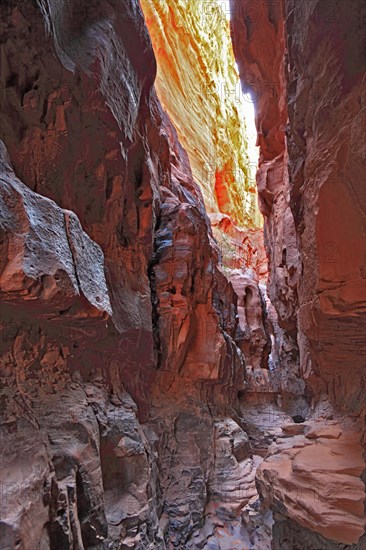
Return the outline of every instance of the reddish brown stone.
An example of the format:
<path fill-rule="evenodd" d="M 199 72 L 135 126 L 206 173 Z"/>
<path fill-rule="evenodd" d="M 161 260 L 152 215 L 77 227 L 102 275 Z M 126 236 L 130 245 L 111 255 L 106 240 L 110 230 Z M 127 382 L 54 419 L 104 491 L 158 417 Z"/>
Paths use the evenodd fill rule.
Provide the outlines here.
<path fill-rule="evenodd" d="M 265 217 L 265 242 L 269 260 L 269 296 L 277 311 L 279 324 L 293 343 L 294 372 L 299 371 L 307 386 L 307 393 L 313 396 L 310 420 L 316 420 L 320 410 L 325 406 L 323 434 L 316 424 L 308 430 L 309 438 L 322 443 L 297 451 L 300 444 L 287 442 L 285 451 L 273 449 L 276 454 L 261 465 L 258 477 L 263 498 L 275 511 L 279 528 L 275 527 L 274 547 L 283 549 L 291 532 L 301 532 L 307 548 L 333 548 L 337 541 L 348 544 L 360 542 L 351 548 L 363 548 L 364 516 L 363 512 L 364 488 L 361 478 L 363 467 L 361 437 L 365 403 L 364 337 L 365 333 L 364 228 L 365 196 L 361 182 L 365 179 L 364 140 L 360 139 L 363 93 L 364 58 L 361 54 L 364 32 L 359 23 L 365 8 L 360 1 L 351 3 L 319 1 L 310 2 L 257 0 L 254 10 L 251 1 L 233 2 L 232 38 L 243 84 L 257 91 L 257 126 L 260 157 L 257 181 L 261 209 Z M 330 435 L 339 433 L 340 425 L 350 414 L 355 420 L 349 427 L 352 441 L 341 437 L 327 442 Z M 342 465 L 348 453 L 351 464 L 358 464 L 358 471 L 345 472 Z M 332 499 L 325 504 L 327 485 L 332 485 Z M 319 499 L 315 502 L 310 492 L 319 486 Z M 337 426 L 329 427 L 333 415 L 337 415 Z M 274 100 L 270 101 L 268 87 L 270 82 Z M 301 468 L 294 467 L 302 457 Z"/>
<path fill-rule="evenodd" d="M 363 245 L 363 174 L 362 105 L 360 3 L 336 2 L 338 19 L 330 21 L 322 1 L 243 0 L 232 21 L 234 47 L 243 81 L 258 95 L 257 121 L 261 154 L 257 183 L 262 211 L 266 217 L 264 241 L 269 259 L 269 298 L 265 286 L 267 271 L 260 233 L 239 231 L 225 215 L 209 219 L 182 146 L 154 91 L 155 58 L 138 2 L 23 2 L 6 2 L 1 23 L 1 201 L 0 277 L 2 296 L 0 384 L 1 412 L 1 545 L 5 548 L 41 549 L 122 547 L 149 550 L 204 548 L 210 544 L 293 550 L 300 544 L 310 549 L 364 548 L 363 424 L 365 387 L 363 357 L 364 284 Z M 213 238 L 221 231 L 227 238 L 226 250 Z M 232 247 L 235 251 L 225 264 L 222 255 Z"/>

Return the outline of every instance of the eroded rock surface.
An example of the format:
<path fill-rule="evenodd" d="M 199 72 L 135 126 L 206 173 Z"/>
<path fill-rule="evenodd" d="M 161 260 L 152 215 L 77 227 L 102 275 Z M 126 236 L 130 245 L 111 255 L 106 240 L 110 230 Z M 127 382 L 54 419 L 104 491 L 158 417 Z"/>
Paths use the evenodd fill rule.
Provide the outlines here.
<path fill-rule="evenodd" d="M 237 393 L 245 387 L 244 357 L 235 342 L 237 322 L 234 290 L 219 269 L 219 250 L 213 239 L 200 190 L 192 178 L 188 158 L 152 87 L 157 65 L 138 2 L 80 2 L 60 5 L 56 0 L 45 3 L 7 2 L 1 23 L 2 75 L 1 136 L 4 143 L 1 178 L 2 204 L 1 228 L 2 354 L 1 364 L 2 436 L 1 546 L 6 549 L 65 548 L 185 548 L 203 524 L 216 469 L 213 453 L 216 417 L 228 401 L 237 402 Z"/>
<path fill-rule="evenodd" d="M 232 1 L 232 32 L 234 49 L 243 83 L 257 92 L 257 123 L 260 158 L 257 179 L 261 210 L 265 217 L 265 241 L 269 258 L 269 296 L 277 311 L 281 344 L 277 351 L 281 360 L 292 366 L 292 375 L 299 376 L 306 382 L 305 394 L 313 399 L 308 419 L 308 437 L 296 426 L 287 426 L 288 439 L 284 448 L 280 442 L 273 444 L 270 457 L 260 465 L 257 478 L 263 501 L 275 511 L 273 548 L 302 548 L 296 537 L 303 537 L 306 548 L 363 548 L 365 523 L 364 457 L 365 368 L 363 364 L 365 335 L 364 225 L 365 207 L 362 181 L 365 175 L 364 145 L 359 139 L 364 101 L 364 60 L 360 54 L 365 37 L 359 22 L 365 9 L 361 2 L 295 1 L 274 2 L 258 0 L 254 8 L 250 1 Z M 296 415 L 298 421 L 306 417 L 306 412 Z"/>
<path fill-rule="evenodd" d="M 262 223 L 258 208 L 255 186 L 255 170 L 256 158 L 249 159 L 246 132 L 244 102 L 235 65 L 230 36 L 229 24 L 219 3 L 196 0 L 171 2 L 167 0 L 141 0 L 142 5 L 158 64 L 156 87 L 159 98 L 170 116 L 178 132 L 179 138 L 187 151 L 194 177 L 202 190 L 208 212 L 227 214 L 238 227 L 253 228 L 261 227 Z"/>
<path fill-rule="evenodd" d="M 1 292 L 1 547 L 5 549 L 205 549 L 302 549 L 302 539 L 309 550 L 364 548 L 363 421 L 365 403 L 361 340 L 364 305 L 361 298 L 364 271 L 361 256 L 362 179 L 361 112 L 363 101 L 358 53 L 360 32 L 342 33 L 358 20 L 358 7 L 340 9 L 341 20 L 330 22 L 319 1 L 274 3 L 266 0 L 243 0 L 232 21 L 233 42 L 241 75 L 259 93 L 257 118 L 261 154 L 257 188 L 265 221 L 265 244 L 269 259 L 269 289 L 265 285 L 267 270 L 260 233 L 254 230 L 245 235 L 227 214 L 215 210 L 207 217 L 202 191 L 192 175 L 188 157 L 153 88 L 157 65 L 139 2 L 25 1 L 1 5 L 1 211 L 0 270 Z M 321 100 L 314 116 L 308 97 L 321 88 Z"/>

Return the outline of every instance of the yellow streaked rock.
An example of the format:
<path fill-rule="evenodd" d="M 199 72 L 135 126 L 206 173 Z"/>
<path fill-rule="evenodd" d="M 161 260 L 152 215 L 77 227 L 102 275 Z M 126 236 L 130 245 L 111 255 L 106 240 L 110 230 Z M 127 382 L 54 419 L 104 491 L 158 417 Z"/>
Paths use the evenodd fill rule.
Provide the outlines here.
<path fill-rule="evenodd" d="M 177 130 L 179 138 L 188 153 L 194 177 L 202 189 L 208 213 L 220 212 L 229 216 L 236 225 L 243 228 L 262 226 L 262 219 L 258 209 L 255 182 L 255 158 L 248 158 L 248 143 L 245 124 L 245 100 L 239 84 L 231 42 L 229 24 L 222 9 L 222 2 L 209 0 L 140 0 L 149 30 L 158 64 L 156 89 L 163 106 L 170 116 Z"/>

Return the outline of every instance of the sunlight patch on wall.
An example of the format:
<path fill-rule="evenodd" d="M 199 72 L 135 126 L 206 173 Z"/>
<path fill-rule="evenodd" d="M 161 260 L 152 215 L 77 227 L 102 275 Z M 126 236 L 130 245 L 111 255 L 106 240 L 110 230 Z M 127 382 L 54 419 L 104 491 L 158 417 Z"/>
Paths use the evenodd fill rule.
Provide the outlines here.
<path fill-rule="evenodd" d="M 156 85 L 158 96 L 176 127 L 180 141 L 187 151 L 195 179 L 202 189 L 207 210 L 211 214 L 228 215 L 236 225 L 243 228 L 261 227 L 263 222 L 258 209 L 255 178 L 258 155 L 255 145 L 256 135 L 254 123 L 254 108 L 249 96 L 242 92 L 233 52 L 230 34 L 230 10 L 228 2 L 220 0 L 140 0 L 153 44 L 158 66 Z"/>

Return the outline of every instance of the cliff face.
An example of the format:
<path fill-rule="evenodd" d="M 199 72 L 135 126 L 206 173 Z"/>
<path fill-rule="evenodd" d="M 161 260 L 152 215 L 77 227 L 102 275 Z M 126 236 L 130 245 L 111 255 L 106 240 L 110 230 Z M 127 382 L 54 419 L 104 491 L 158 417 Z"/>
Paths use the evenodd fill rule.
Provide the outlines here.
<path fill-rule="evenodd" d="M 176 130 L 155 93 L 156 60 L 138 0 L 99 2 L 95 1 L 25 0 L 3 4 L 1 26 L 0 189 L 1 381 L 1 549 L 124 549 L 271 548 L 346 548 L 361 550 L 364 544 L 361 421 L 364 411 L 364 384 L 360 353 L 363 265 L 361 261 L 362 155 L 361 78 L 358 73 L 360 33 L 343 33 L 359 19 L 357 9 L 342 8 L 340 20 L 329 22 L 318 1 L 275 3 L 265 0 L 238 2 L 232 22 L 233 43 L 242 78 L 258 99 L 257 118 L 261 156 L 257 182 L 270 267 L 268 293 L 265 285 L 267 270 L 258 231 L 238 228 L 235 223 L 254 223 L 253 209 L 242 208 L 238 188 L 227 187 L 228 214 L 215 202 L 213 188 L 193 177 L 188 156 L 180 143 L 181 127 Z M 179 37 L 192 45 L 203 38 L 195 2 L 184 14 L 178 1 L 169 11 L 163 2 L 157 11 L 145 0 L 144 7 L 154 42 L 160 35 L 190 76 L 201 76 L 205 87 L 210 74 L 234 76 L 218 66 L 198 72 L 174 41 Z M 230 102 L 218 112 L 218 122 L 235 115 L 235 122 L 219 135 L 217 123 L 207 118 L 206 138 L 215 145 L 221 164 L 230 146 L 245 154 L 239 113 Z M 171 88 L 178 107 L 176 125 L 185 108 L 182 71 Z M 197 111 L 190 104 L 185 121 L 192 125 L 188 148 L 200 140 Z M 218 44 L 230 48 L 227 30 L 211 30 Z M 156 27 L 159 21 L 180 23 L 169 36 Z M 199 155 L 191 157 L 194 172 L 206 160 L 205 141 Z M 307 97 L 319 92 L 315 114 Z M 159 96 L 169 84 L 159 72 Z M 213 39 L 202 64 L 215 52 Z"/>
<path fill-rule="evenodd" d="M 159 98 L 172 119 L 181 142 L 187 151 L 195 180 L 201 188 L 208 213 L 220 213 L 228 215 L 237 226 L 249 228 L 260 227 L 262 223 L 257 204 L 255 185 L 255 158 L 249 159 L 245 122 L 245 98 L 241 91 L 240 84 L 236 70 L 228 23 L 225 19 L 225 14 L 215 2 L 203 2 L 199 0 L 170 2 L 166 1 L 142 0 L 141 4 L 152 41 L 158 64 L 156 87 Z"/>
<path fill-rule="evenodd" d="M 55 0 L 45 3 L 8 3 L 1 23 L 2 85 L 1 121 L 2 155 L 1 287 L 2 293 L 2 508 L 1 539 L 3 548 L 164 548 L 171 539 L 182 545 L 202 521 L 210 476 L 214 475 L 213 443 L 215 435 L 215 422 L 205 402 L 234 401 L 244 382 L 243 357 L 233 341 L 236 325 L 234 292 L 217 268 L 217 257 L 200 190 L 192 179 L 188 159 L 152 88 L 157 66 L 139 5 L 135 0 L 102 4 L 95 2 L 60 3 Z"/>
<path fill-rule="evenodd" d="M 364 463 L 362 456 L 362 439 L 365 404 L 365 370 L 363 365 L 365 324 L 364 224 L 365 210 L 363 183 L 365 171 L 364 143 L 360 136 L 364 129 L 364 59 L 361 52 L 365 33 L 359 24 L 365 9 L 361 2 L 284 1 L 273 4 L 267 0 L 257 1 L 255 11 L 249 0 L 233 3 L 232 37 L 242 81 L 260 91 L 257 107 L 257 122 L 260 158 L 257 180 L 261 209 L 265 217 L 265 240 L 269 258 L 269 294 L 278 314 L 279 322 L 291 339 L 295 358 L 312 400 L 309 422 L 319 427 L 297 429 L 298 436 L 282 450 L 280 445 L 271 449 L 274 454 L 259 467 L 258 480 L 264 501 L 275 511 L 274 548 L 294 548 L 297 535 L 310 548 L 334 548 L 339 543 L 364 545 L 360 538 L 364 530 L 364 486 L 361 480 Z M 274 101 L 270 101 L 267 90 L 269 81 L 274 92 Z"/>
<path fill-rule="evenodd" d="M 238 396 L 246 387 L 243 353 L 236 344 L 237 330 L 236 293 L 218 268 L 220 250 L 214 242 L 199 187 L 193 181 L 188 158 L 152 87 L 156 70 L 155 59 L 139 5 L 134 1 L 98 5 L 92 2 L 60 3 L 55 0 L 45 3 L 8 3 L 2 21 L 2 99 L 1 107 L 2 169 L 1 270 L 2 314 L 2 472 L 1 539 L 3 548 L 168 548 L 195 548 L 225 536 L 230 545 L 237 535 L 226 526 L 231 517 L 241 531 L 240 510 L 256 494 L 254 475 L 258 461 L 242 425 Z"/>

